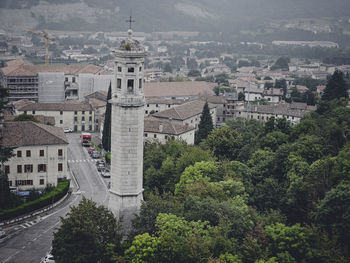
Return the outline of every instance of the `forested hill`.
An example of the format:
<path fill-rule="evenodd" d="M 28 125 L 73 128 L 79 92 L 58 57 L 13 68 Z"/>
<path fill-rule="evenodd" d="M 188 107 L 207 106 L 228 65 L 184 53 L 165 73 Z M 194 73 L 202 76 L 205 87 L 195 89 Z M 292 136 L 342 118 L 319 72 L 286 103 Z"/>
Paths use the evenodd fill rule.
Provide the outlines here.
<path fill-rule="evenodd" d="M 149 0 L 145 1 L 133 0 L 48 0 L 44 1 L 34 0 L 1 0 L 0 5 L 1 19 L 9 24 L 14 13 L 21 14 L 13 21 L 32 25 L 37 25 L 51 29 L 96 30 L 120 30 L 125 29 L 125 19 L 132 9 L 134 15 L 137 19 L 136 30 L 149 32 L 153 30 L 160 31 L 178 30 L 187 31 L 211 31 L 216 30 L 229 31 L 237 27 L 248 27 L 253 26 L 264 20 L 276 19 L 329 17 L 337 18 L 349 15 L 350 1 L 344 0 L 254 0 L 219 0 L 215 1 L 203 0 L 183 0 L 179 1 L 167 0 Z"/>

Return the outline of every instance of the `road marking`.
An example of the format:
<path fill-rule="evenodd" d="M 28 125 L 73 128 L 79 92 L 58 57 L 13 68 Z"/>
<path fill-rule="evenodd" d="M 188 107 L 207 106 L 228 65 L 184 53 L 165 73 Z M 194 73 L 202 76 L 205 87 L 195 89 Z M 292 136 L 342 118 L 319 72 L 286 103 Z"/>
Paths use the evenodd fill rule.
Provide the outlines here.
<path fill-rule="evenodd" d="M 42 232 L 45 233 L 46 233 L 53 228 L 57 226 L 60 222 L 60 219 L 58 222 L 46 230 Z"/>

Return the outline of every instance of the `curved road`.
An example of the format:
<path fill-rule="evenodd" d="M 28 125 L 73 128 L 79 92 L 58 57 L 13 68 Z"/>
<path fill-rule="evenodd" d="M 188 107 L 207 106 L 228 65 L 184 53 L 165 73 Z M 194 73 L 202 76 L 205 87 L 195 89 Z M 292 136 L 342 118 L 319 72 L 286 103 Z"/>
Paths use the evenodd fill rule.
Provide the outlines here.
<path fill-rule="evenodd" d="M 68 163 L 71 173 L 74 173 L 76 180 L 70 180 L 73 187 L 73 192 L 69 199 L 66 200 L 54 209 L 45 214 L 26 222 L 12 228 L 15 232 L 14 236 L 0 243 L 0 262 L 14 262 L 39 263 L 40 261 L 50 249 L 53 238 L 53 233 L 60 225 L 60 217 L 64 217 L 69 211 L 71 206 L 76 206 L 82 198 L 82 195 L 94 201 L 99 205 L 108 205 L 108 196 L 107 181 L 101 177 L 96 168 L 95 161 L 91 158 L 87 152 L 87 148 L 82 147 L 79 140 L 79 134 L 66 134 L 69 142 L 68 151 Z"/>

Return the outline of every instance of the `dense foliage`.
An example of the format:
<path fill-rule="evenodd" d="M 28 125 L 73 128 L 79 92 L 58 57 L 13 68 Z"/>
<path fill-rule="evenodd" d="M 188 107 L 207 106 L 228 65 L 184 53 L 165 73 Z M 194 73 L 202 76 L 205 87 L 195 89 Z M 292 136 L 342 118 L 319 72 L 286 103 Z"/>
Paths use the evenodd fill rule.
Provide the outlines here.
<path fill-rule="evenodd" d="M 349 218 L 350 184 L 350 143 L 350 111 L 346 100 L 334 100 L 304 118 L 299 124 L 292 126 L 284 119 L 271 119 L 264 125 L 256 121 L 238 120 L 212 131 L 210 135 L 197 146 L 189 146 L 180 142 L 170 141 L 165 145 L 153 144 L 145 147 L 145 201 L 140 214 L 134 222 L 135 231 L 131 238 L 131 245 L 125 252 L 124 258 L 133 262 L 218 262 L 324 262 L 348 262 L 350 258 L 350 223 Z"/>
<path fill-rule="evenodd" d="M 109 152 L 111 149 L 111 105 L 108 101 L 112 98 L 111 83 L 110 84 L 107 96 L 107 103 L 106 107 L 104 125 L 102 139 L 102 144 L 104 149 Z"/>

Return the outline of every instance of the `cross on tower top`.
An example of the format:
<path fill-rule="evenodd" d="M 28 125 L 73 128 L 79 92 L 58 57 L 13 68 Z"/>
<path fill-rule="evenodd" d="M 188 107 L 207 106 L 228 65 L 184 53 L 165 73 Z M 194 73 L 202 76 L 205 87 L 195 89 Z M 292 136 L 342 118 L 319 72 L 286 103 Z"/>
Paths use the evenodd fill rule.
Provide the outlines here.
<path fill-rule="evenodd" d="M 130 16 L 128 20 L 125 21 L 129 23 L 129 29 L 132 29 L 132 23 L 136 21 L 134 20 L 132 20 L 132 16 L 130 13 Z"/>

